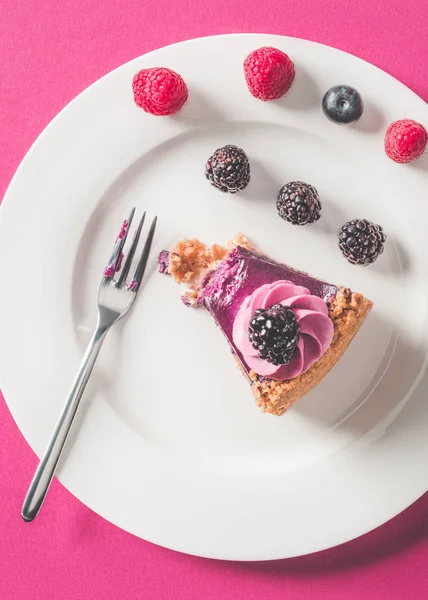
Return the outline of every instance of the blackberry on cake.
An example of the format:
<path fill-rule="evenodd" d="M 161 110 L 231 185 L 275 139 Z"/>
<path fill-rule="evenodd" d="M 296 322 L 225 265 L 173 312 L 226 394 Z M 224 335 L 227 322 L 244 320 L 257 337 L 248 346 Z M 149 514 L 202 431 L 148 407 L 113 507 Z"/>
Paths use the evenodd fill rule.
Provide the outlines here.
<path fill-rule="evenodd" d="M 275 304 L 271 308 L 265 309 L 257 309 L 249 323 L 249 339 L 253 346 L 258 352 L 258 356 L 275 365 L 280 365 L 289 363 L 295 351 L 299 339 L 300 331 L 300 327 L 296 320 L 293 310 L 280 304 Z"/>
<path fill-rule="evenodd" d="M 279 216 L 290 223 L 297 225 L 304 225 L 312 223 L 319 219 L 322 207 L 317 190 L 313 186 L 301 181 L 294 181 L 288 183 L 282 187 L 278 195 L 277 202 L 277 208 Z"/>
<path fill-rule="evenodd" d="M 205 174 L 207 178 L 213 186 L 223 192 L 230 193 L 236 193 L 246 188 L 250 180 L 250 164 L 246 154 L 243 150 L 235 145 L 227 145 L 216 150 L 206 163 Z"/>

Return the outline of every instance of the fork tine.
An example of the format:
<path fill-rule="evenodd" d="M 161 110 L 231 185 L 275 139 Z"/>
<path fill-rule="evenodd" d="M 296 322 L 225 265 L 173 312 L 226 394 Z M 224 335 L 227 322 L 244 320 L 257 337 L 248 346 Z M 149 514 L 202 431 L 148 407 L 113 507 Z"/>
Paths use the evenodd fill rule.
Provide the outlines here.
<path fill-rule="evenodd" d="M 133 240 L 118 280 L 116 284 L 116 288 L 121 288 L 125 282 L 132 264 L 133 259 L 137 248 L 141 232 L 146 216 L 146 212 L 144 212 L 141 218 L 138 226 L 134 234 Z"/>
<path fill-rule="evenodd" d="M 157 215 L 153 220 L 138 264 L 133 278 L 128 288 L 136 293 L 137 293 L 141 283 L 146 267 L 154 235 L 156 229 L 157 219 Z"/>
<path fill-rule="evenodd" d="M 115 242 L 114 248 L 107 267 L 104 271 L 104 281 L 112 279 L 118 269 L 119 268 L 123 249 L 125 245 L 130 228 L 135 212 L 135 207 L 133 207 L 127 220 L 123 222 L 121 230 Z"/>

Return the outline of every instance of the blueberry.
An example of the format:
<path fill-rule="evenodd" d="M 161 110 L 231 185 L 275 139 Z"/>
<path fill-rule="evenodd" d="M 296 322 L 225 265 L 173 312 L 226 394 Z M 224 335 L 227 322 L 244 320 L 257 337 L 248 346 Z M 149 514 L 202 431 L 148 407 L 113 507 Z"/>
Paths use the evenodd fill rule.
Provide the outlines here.
<path fill-rule="evenodd" d="M 336 123 L 345 124 L 357 121 L 361 116 L 363 112 L 363 101 L 358 91 L 351 87 L 346 85 L 338 85 L 329 89 L 324 96 L 322 104 L 323 112 L 328 119 Z"/>

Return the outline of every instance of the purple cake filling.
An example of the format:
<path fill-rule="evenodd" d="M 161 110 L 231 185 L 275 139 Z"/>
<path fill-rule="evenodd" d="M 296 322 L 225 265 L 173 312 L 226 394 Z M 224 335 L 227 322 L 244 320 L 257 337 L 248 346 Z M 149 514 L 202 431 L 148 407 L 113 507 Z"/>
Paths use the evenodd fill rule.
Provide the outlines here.
<path fill-rule="evenodd" d="M 290 280 L 296 285 L 308 288 L 311 294 L 320 297 L 327 303 L 339 291 L 337 286 L 313 278 L 306 274 L 274 261 L 257 253 L 238 246 L 232 250 L 226 258 L 215 270 L 211 272 L 207 282 L 199 294 L 198 303 L 203 305 L 210 312 L 228 340 L 232 349 L 240 361 L 245 372 L 249 372 L 240 352 L 234 344 L 232 334 L 235 317 L 244 299 L 251 294 L 262 285 L 281 280 Z"/>

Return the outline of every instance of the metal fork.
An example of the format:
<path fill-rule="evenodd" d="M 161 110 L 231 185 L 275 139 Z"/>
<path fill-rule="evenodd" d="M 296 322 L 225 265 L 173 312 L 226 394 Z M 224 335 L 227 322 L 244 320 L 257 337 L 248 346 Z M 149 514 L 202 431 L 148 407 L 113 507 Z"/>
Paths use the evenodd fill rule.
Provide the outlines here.
<path fill-rule="evenodd" d="M 142 217 L 136 230 L 123 267 L 124 249 L 135 212 L 133 207 L 128 218 L 123 223 L 107 267 L 104 271 L 98 294 L 98 316 L 96 329 L 89 343 L 68 397 L 51 438 L 30 485 L 22 507 L 22 518 L 27 522 L 32 521 L 37 515 L 43 503 L 56 470 L 81 399 L 103 342 L 111 326 L 126 315 L 134 303 L 143 278 L 156 227 L 157 217 L 153 220 L 134 274 L 128 285 L 126 282 L 139 241 L 146 213 Z"/>

